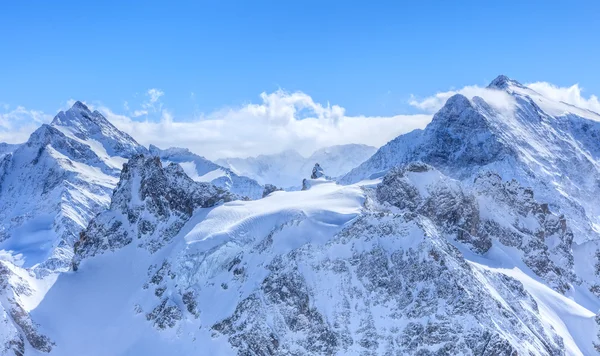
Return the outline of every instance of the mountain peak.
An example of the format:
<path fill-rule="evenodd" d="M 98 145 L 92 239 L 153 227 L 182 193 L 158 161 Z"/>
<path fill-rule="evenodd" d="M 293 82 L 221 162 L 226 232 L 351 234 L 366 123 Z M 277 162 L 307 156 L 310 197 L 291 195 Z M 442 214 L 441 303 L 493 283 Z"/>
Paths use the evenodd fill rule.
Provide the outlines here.
<path fill-rule="evenodd" d="M 322 168 L 319 164 L 320 163 L 316 163 L 312 170 L 311 179 L 317 179 L 323 177 L 324 177 L 324 172 Z"/>
<path fill-rule="evenodd" d="M 504 90 L 512 86 L 517 87 L 523 88 L 524 86 L 520 83 L 517 81 L 510 78 L 505 75 L 500 75 L 494 79 L 488 86 L 487 88 Z"/>
<path fill-rule="evenodd" d="M 468 109 L 472 108 L 473 106 L 468 98 L 461 94 L 455 94 L 447 100 L 445 104 L 434 116 L 433 122 L 441 121 L 440 120 L 441 117 L 442 121 L 446 121 L 450 118 L 455 118 L 459 117 L 461 113 Z"/>
<path fill-rule="evenodd" d="M 68 110 L 59 112 L 52 121 L 51 126 L 79 126 L 82 124 L 87 127 L 91 123 L 96 123 L 106 121 L 106 120 L 100 113 L 96 111 L 92 113 L 88 106 L 80 101 L 76 101 Z"/>
<path fill-rule="evenodd" d="M 461 94 L 455 94 L 447 100 L 445 106 L 455 106 L 466 107 L 471 106 L 470 102 L 468 98 Z"/>
<path fill-rule="evenodd" d="M 90 112 L 89 108 L 83 103 L 80 101 L 76 101 L 69 110 L 83 110 L 89 112 Z"/>

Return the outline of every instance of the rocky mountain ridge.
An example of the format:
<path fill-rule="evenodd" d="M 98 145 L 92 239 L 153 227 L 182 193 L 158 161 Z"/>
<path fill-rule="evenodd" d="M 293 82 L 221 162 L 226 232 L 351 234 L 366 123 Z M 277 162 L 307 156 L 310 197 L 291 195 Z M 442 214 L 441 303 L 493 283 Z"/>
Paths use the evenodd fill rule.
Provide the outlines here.
<path fill-rule="evenodd" d="M 171 148 L 162 150 L 155 146 L 150 145 L 150 153 L 160 158 L 164 164 L 175 163 L 179 164 L 184 170 L 193 180 L 201 182 L 209 182 L 216 186 L 227 190 L 242 197 L 246 197 L 250 199 L 260 199 L 264 190 L 264 186 L 252 179 L 245 176 L 241 176 L 235 173 L 230 169 L 221 166 L 201 156 L 195 154 L 186 149 L 180 148 Z"/>

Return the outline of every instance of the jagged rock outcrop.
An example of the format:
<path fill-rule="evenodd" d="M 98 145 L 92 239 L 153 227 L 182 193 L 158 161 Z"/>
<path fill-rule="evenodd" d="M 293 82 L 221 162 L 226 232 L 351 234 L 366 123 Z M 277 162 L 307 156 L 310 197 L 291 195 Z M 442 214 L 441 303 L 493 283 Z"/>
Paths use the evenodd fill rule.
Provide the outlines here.
<path fill-rule="evenodd" d="M 315 184 L 319 184 L 323 182 L 323 181 L 330 180 L 331 178 L 325 175 L 323 168 L 318 164 L 320 163 L 315 163 L 311 173 L 310 179 L 303 179 L 302 184 L 302 190 L 308 190 L 312 186 Z"/>
<path fill-rule="evenodd" d="M 147 249 L 151 252 L 155 252 L 170 241 L 179 231 L 197 208 L 205 208 L 234 199 L 234 195 L 209 183 L 195 182 L 187 175 L 179 165 L 173 163 L 163 168 L 160 158 L 137 155 L 123 166 L 119 183 L 115 189 L 109 209 L 94 218 L 75 245 L 75 255 L 73 266 L 75 270 L 82 259 L 104 252 L 121 248 L 133 242 Z"/>
<path fill-rule="evenodd" d="M 325 176 L 324 172 L 322 168 L 319 164 L 320 163 L 316 163 L 312 170 L 311 177 L 309 178 L 313 179 L 317 179 Z"/>
<path fill-rule="evenodd" d="M 276 191 L 281 191 L 282 189 L 275 186 L 276 185 L 269 184 L 265 184 L 262 196 L 263 198 Z"/>
<path fill-rule="evenodd" d="M 531 189 L 521 187 L 516 181 L 504 182 L 498 174 L 493 172 L 483 172 L 476 178 L 472 187 L 466 188 L 459 182 L 444 176 L 431 166 L 421 163 L 412 163 L 402 168 L 396 168 L 389 172 L 377 188 L 377 200 L 393 205 L 409 215 L 424 216 L 436 223 L 443 231 L 479 254 L 485 254 L 496 243 L 516 248 L 523 254 L 522 260 L 535 274 L 544 279 L 553 288 L 562 293 L 569 291 L 573 283 L 580 283 L 573 270 L 573 252 L 571 248 L 573 234 L 564 216 L 556 215 L 550 211 L 547 204 L 540 203 L 535 200 Z"/>

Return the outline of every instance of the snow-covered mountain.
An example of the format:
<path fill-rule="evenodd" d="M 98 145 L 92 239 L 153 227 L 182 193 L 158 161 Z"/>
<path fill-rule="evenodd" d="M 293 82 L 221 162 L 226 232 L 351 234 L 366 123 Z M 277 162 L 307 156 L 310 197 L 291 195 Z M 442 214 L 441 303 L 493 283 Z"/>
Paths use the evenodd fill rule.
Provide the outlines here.
<path fill-rule="evenodd" d="M 139 144 L 131 137 L 116 128 L 97 111 L 92 112 L 84 103 L 76 102 L 69 110 L 59 113 L 49 125 L 43 125 L 33 133 L 27 142 L 19 145 L 0 144 L 0 251 L 8 251 L 19 259 L 20 265 L 11 264 L 8 259 L 3 262 L 12 277 L 6 280 L 18 282 L 6 286 L 6 290 L 12 290 L 14 295 L 21 295 L 23 290 L 28 290 L 27 299 L 41 298 L 56 278 L 56 273 L 68 271 L 72 264 L 74 243 L 80 239 L 80 234 L 95 215 L 109 207 L 113 190 L 117 185 L 123 164 L 136 155 L 150 153 L 147 149 Z M 213 175 L 209 180 L 214 184 L 241 196 L 257 199 L 262 197 L 263 187 L 251 179 L 237 175 L 181 148 L 162 151 L 151 145 L 152 153 L 178 163 L 193 177 Z M 21 297 L 5 297 L 2 305 L 7 314 L 16 313 L 26 318 L 30 303 L 23 304 Z M 16 330 L 23 330 L 22 334 L 15 334 L 6 338 L 16 350 L 26 344 L 23 340 L 29 337 L 24 326 L 13 316 L 15 322 L 10 326 Z M 27 281 L 28 288 L 22 288 L 21 276 L 35 276 Z"/>
<path fill-rule="evenodd" d="M 52 347 L 52 342 L 37 331 L 35 324 L 30 320 L 28 312 L 36 306 L 57 277 L 56 273 L 69 270 L 73 256 L 73 246 L 92 217 L 108 207 L 113 189 L 117 183 L 122 164 L 135 154 L 146 152 L 134 139 L 118 130 L 97 111 L 91 112 L 83 103 L 77 102 L 69 110 L 59 113 L 49 125 L 43 125 L 33 133 L 27 142 L 19 145 L 7 146 L 0 162 L 0 254 L 9 255 L 1 250 L 10 251 L 11 258 L 4 258 L 0 267 L 3 281 L 0 287 L 0 302 L 3 312 L 3 328 L 7 333 L 0 333 L 0 351 L 14 350 L 17 355 L 22 350 L 35 349 L 48 352 Z"/>
<path fill-rule="evenodd" d="M 49 125 L 44 124 L 34 132 L 26 143 L 17 146 L 13 152 L 3 157 L 0 166 L 0 249 L 10 250 L 23 255 L 24 267 L 35 267 L 39 273 L 68 269 L 73 255 L 72 248 L 79 235 L 94 215 L 108 207 L 113 189 L 117 184 L 121 166 L 135 154 L 147 151 L 128 135 L 118 130 L 97 111 L 92 112 L 80 101 L 67 111 L 59 113 Z"/>
<path fill-rule="evenodd" d="M 38 283 L 31 273 L 28 278 L 16 261 L 3 263 L 9 283 L 0 284 L 0 295 L 8 328 L 0 334 L 6 350 L 68 355 L 144 354 L 295 355 L 592 355 L 600 352 L 600 236 L 598 232 L 598 167 L 600 115 L 551 100 L 502 75 L 479 97 L 452 96 L 425 129 L 397 137 L 336 183 L 324 162 L 312 162 L 291 184 L 304 187 L 303 191 L 276 191 L 272 185 L 263 199 L 242 200 L 223 189 L 201 180 L 204 159 L 192 168 L 168 163 L 170 150 L 133 155 L 120 174 L 108 208 L 93 218 L 75 244 L 72 272 L 61 273 L 42 298 L 27 301 L 27 284 Z M 25 318 L 13 317 L 15 306 L 23 306 Z M 176 149 L 171 157 L 186 156 Z M 188 157 L 178 162 L 196 162 Z"/>
<path fill-rule="evenodd" d="M 216 160 L 218 164 L 229 168 L 238 174 L 250 177 L 262 184 L 271 184 L 288 189 L 300 189 L 298 177 L 305 177 L 309 175 L 315 163 L 319 163 L 333 177 L 342 176 L 363 162 L 376 152 L 376 148 L 371 146 L 356 144 L 349 144 L 323 148 L 316 151 L 308 158 L 304 157 L 294 150 L 288 150 L 278 154 L 270 155 L 263 155 L 247 158 L 231 158 Z"/>
<path fill-rule="evenodd" d="M 195 180 L 211 182 L 236 194 L 254 199 L 262 198 L 263 187 L 251 179 L 240 176 L 184 149 L 161 150 L 152 145 L 149 151 L 132 138 L 115 127 L 97 111 L 92 112 L 82 102 L 76 102 L 69 110 L 59 113 L 49 125 L 43 125 L 33 133 L 26 143 L 19 145 L 0 145 L 0 228 L 0 249 L 10 250 L 17 254 L 22 254 L 25 268 L 33 268 L 40 274 L 68 269 L 71 264 L 73 243 L 79 239 L 79 234 L 96 214 L 108 207 L 124 163 L 134 155 L 150 153 L 161 157 L 165 163 L 176 162 Z"/>
<path fill-rule="evenodd" d="M 55 344 L 51 354 L 63 355 L 146 354 L 274 354 L 423 354 L 514 355 L 593 354 L 599 337 L 594 312 L 560 293 L 572 282 L 570 256 L 571 225 L 536 201 L 531 191 L 492 173 L 480 175 L 473 186 L 466 186 L 423 163 L 413 163 L 389 173 L 384 179 L 343 186 L 317 177 L 306 191 L 276 192 L 261 200 L 218 203 L 220 193 L 192 186 L 194 182 L 179 171 L 140 157 L 123 174 L 110 209 L 93 220 L 77 246 L 75 273 L 63 274 L 32 314 Z M 70 295 L 82 296 L 66 303 Z"/>
<path fill-rule="evenodd" d="M 481 170 L 497 171 L 505 179 L 515 179 L 522 185 L 532 187 L 538 197 L 548 203 L 552 209 L 559 211 L 577 222 L 576 242 L 581 243 L 596 239 L 600 229 L 600 194 L 600 114 L 551 100 L 507 77 L 501 75 L 490 84 L 488 91 L 493 100 L 487 101 L 480 97 L 468 98 L 458 94 L 450 98 L 424 130 L 417 130 L 398 137 L 379 149 L 372 157 L 340 179 L 344 183 L 350 183 L 382 175 L 392 167 L 417 160 L 431 164 L 453 178 L 468 181 Z"/>
<path fill-rule="evenodd" d="M 235 173 L 230 169 L 221 166 L 201 156 L 195 154 L 184 148 L 170 148 L 163 151 L 154 145 L 150 145 L 150 153 L 160 158 L 163 164 L 167 165 L 173 162 L 179 164 L 188 175 L 194 180 L 200 182 L 210 182 L 216 186 L 230 191 L 235 194 L 252 199 L 257 199 L 262 198 L 264 187 L 252 179 L 245 176 L 241 176 Z"/>

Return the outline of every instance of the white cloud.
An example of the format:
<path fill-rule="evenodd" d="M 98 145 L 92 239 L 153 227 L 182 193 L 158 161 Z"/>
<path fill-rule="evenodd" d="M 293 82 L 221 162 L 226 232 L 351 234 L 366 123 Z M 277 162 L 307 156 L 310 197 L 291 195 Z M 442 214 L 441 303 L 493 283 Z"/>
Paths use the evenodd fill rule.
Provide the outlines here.
<path fill-rule="evenodd" d="M 151 104 L 152 104 L 156 103 L 159 99 L 161 97 L 164 95 L 164 92 L 158 89 L 154 88 L 147 90 L 147 96 L 151 97 L 150 98 L 149 100 Z"/>
<path fill-rule="evenodd" d="M 528 87 L 548 98 L 556 101 L 560 101 L 586 109 L 588 109 L 600 114 L 600 102 L 597 96 L 593 95 L 587 98 L 582 95 L 583 89 L 577 83 L 569 87 L 559 87 L 547 82 L 536 82 L 534 83 L 527 84 Z"/>
<path fill-rule="evenodd" d="M 243 157 L 263 154 L 276 153 L 286 149 L 295 149 L 304 154 L 309 154 L 317 149 L 332 145 L 351 143 L 359 143 L 380 146 L 402 133 L 424 127 L 431 119 L 431 115 L 401 115 L 389 117 L 346 116 L 344 108 L 337 105 L 315 103 L 309 95 L 301 92 L 290 93 L 279 90 L 272 93 L 264 93 L 260 95 L 261 102 L 217 111 L 194 120 L 177 120 L 168 110 L 162 110 L 160 119 L 156 121 L 147 120 L 139 121 L 125 115 L 120 115 L 105 107 L 96 108 L 101 112 L 119 128 L 130 134 L 142 144 L 147 145 L 151 143 L 164 148 L 172 146 L 186 147 L 197 153 L 212 159 L 223 157 L 239 156 Z"/>
<path fill-rule="evenodd" d="M 29 110 L 21 106 L 19 106 L 12 110 L 10 110 L 10 106 L 4 104 L 2 108 L 4 112 L 0 112 L 0 142 L 15 143 L 25 142 L 28 138 L 30 134 L 42 124 L 51 121 L 52 116 L 36 110 Z"/>
<path fill-rule="evenodd" d="M 412 95 L 409 101 L 410 105 L 428 113 L 435 113 L 444 105 L 448 98 L 456 94 L 461 94 L 469 98 L 479 96 L 485 99 L 489 104 L 498 108 L 504 108 L 514 103 L 510 95 L 501 90 L 491 90 L 483 87 L 475 86 L 467 86 L 461 89 L 443 92 L 424 98 L 419 99 Z M 537 82 L 524 85 L 547 98 L 556 101 L 561 101 L 578 107 L 588 109 L 600 113 L 600 102 L 597 96 L 592 95 L 587 98 L 582 95 L 583 90 L 578 84 L 568 87 L 560 87 L 547 82 Z"/>
<path fill-rule="evenodd" d="M 156 88 L 151 88 L 146 91 L 145 96 L 147 99 L 141 102 L 140 107 L 142 108 L 135 110 L 131 110 L 131 106 L 129 102 L 125 102 L 125 109 L 128 114 L 133 117 L 147 116 L 151 114 L 161 113 L 163 106 L 163 104 L 160 99 L 165 95 L 164 91 Z"/>
<path fill-rule="evenodd" d="M 295 149 L 304 154 L 308 154 L 317 149 L 336 144 L 359 143 L 380 146 L 399 135 L 424 126 L 431 120 L 431 115 L 442 107 L 448 98 L 457 93 L 470 97 L 481 96 L 493 106 L 506 108 L 513 102 L 512 97 L 501 91 L 475 86 L 468 86 L 461 89 L 438 93 L 422 99 L 412 98 L 410 104 L 425 113 L 420 115 L 401 115 L 386 117 L 350 116 L 342 106 L 317 103 L 307 93 L 279 91 L 260 94 L 258 102 L 224 109 L 194 117 L 176 117 L 162 105 L 161 98 L 165 93 L 157 89 L 151 89 L 146 92 L 146 99 L 137 110 L 128 110 L 133 106 L 129 103 L 123 114 L 100 104 L 88 105 L 92 110 L 97 109 L 119 128 L 128 133 L 143 145 L 154 144 L 163 148 L 174 146 L 185 147 L 210 159 L 235 156 L 245 157 L 279 152 L 286 149 Z M 30 133 L 43 122 L 49 122 L 52 117 L 41 112 L 18 107 L 0 114 L 0 141 L 16 143 L 25 141 Z M 529 87 L 548 97 L 600 112 L 598 98 L 594 96 L 583 97 L 581 88 L 576 85 L 568 88 L 554 86 L 548 83 L 531 83 Z"/>
<path fill-rule="evenodd" d="M 6 261 L 20 267 L 24 265 L 24 259 L 22 254 L 17 254 L 12 251 L 8 251 L 6 250 L 0 249 L 0 261 Z"/>
<path fill-rule="evenodd" d="M 503 91 L 497 90 L 491 90 L 483 87 L 475 86 L 467 86 L 458 90 L 452 90 L 444 92 L 440 92 L 432 96 L 421 99 L 418 99 L 412 94 L 408 104 L 425 112 L 433 114 L 443 107 L 447 100 L 451 97 L 457 94 L 461 94 L 470 99 L 476 96 L 483 98 L 487 103 L 498 109 L 504 110 L 512 108 L 514 104 L 514 100 L 512 96 Z"/>
<path fill-rule="evenodd" d="M 133 117 L 138 117 L 146 115 L 148 115 L 148 111 L 146 110 L 136 110 L 131 113 L 132 118 Z"/>

